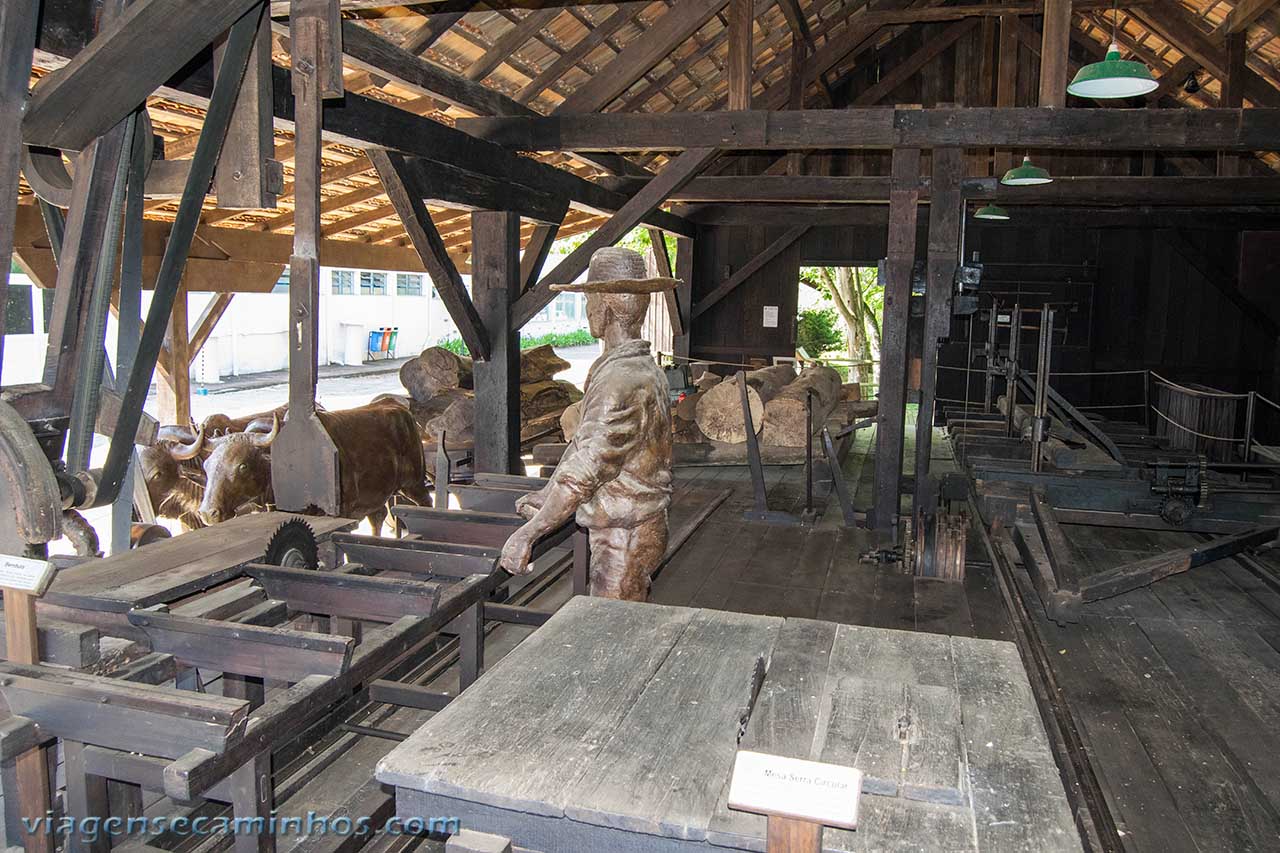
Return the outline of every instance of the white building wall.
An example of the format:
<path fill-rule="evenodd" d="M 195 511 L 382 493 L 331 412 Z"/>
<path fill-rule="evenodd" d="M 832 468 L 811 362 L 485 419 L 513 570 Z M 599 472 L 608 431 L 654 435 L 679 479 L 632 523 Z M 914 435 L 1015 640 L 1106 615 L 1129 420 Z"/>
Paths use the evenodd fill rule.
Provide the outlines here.
<path fill-rule="evenodd" d="M 411 356 L 426 347 L 460 335 L 428 277 L 422 276 L 423 295 L 396 294 L 396 272 L 386 272 L 386 295 L 360 294 L 360 270 L 351 270 L 356 294 L 346 295 L 333 294 L 333 268 L 321 268 L 319 353 L 321 364 L 357 363 L 356 359 L 367 359 L 368 333 L 386 326 L 398 327 L 396 356 Z M 288 296 L 284 286 L 277 286 L 278 293 L 237 293 L 192 367 L 193 382 L 211 385 L 224 376 L 240 376 L 288 368 Z M 2 385 L 40 381 L 48 336 L 43 331 L 43 290 L 31 286 L 33 333 L 6 335 Z M 525 336 L 538 336 L 552 331 L 567 332 L 586 327 L 584 299 L 580 294 L 561 294 L 523 329 Z M 193 326 L 215 294 L 190 293 L 188 315 Z M 115 363 L 116 322 L 108 317 L 107 349 L 111 362 Z M 19 286 L 33 284 L 24 274 L 12 273 L 11 284 Z M 143 292 L 143 317 L 150 306 L 151 292 Z M 358 342 L 353 354 L 347 345 L 350 340 Z M 470 288 L 469 277 L 463 276 L 464 283 Z"/>

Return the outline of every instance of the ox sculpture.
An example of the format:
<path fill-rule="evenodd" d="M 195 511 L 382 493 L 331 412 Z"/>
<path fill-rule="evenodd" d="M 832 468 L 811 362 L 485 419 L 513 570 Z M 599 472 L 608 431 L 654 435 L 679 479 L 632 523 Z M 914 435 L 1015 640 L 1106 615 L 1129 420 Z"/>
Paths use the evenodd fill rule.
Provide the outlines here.
<path fill-rule="evenodd" d="M 379 402 L 348 410 L 316 412 L 338 449 L 341 516 L 353 518 L 367 517 L 376 536 L 387 517 L 387 501 L 398 494 L 417 504 L 429 507 L 431 500 L 417 425 L 407 410 L 393 402 Z M 263 508 L 274 503 L 271 475 L 270 448 L 279 430 L 279 418 L 274 416 L 267 432 L 252 431 L 207 437 L 202 429 L 177 455 L 192 459 L 207 451 L 203 464 L 206 486 L 198 514 L 206 524 L 216 524 L 249 509 Z"/>

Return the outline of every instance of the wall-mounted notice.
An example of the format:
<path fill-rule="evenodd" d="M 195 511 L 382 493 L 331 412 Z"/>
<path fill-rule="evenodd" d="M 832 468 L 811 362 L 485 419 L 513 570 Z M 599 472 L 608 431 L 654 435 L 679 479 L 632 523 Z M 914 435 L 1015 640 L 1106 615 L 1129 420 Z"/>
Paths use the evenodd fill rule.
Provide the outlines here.
<path fill-rule="evenodd" d="M 779 307 L 775 305 L 767 305 L 763 307 L 763 327 L 768 328 L 777 328 L 779 317 Z"/>

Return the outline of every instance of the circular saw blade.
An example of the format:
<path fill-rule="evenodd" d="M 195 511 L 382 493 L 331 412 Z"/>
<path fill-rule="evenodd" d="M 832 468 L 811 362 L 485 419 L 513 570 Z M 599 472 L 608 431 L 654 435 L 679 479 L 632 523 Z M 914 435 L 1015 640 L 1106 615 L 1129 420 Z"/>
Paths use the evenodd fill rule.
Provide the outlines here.
<path fill-rule="evenodd" d="M 264 554 L 263 563 L 290 568 L 318 569 L 318 547 L 313 530 L 304 519 L 295 517 L 283 522 L 271 536 Z"/>

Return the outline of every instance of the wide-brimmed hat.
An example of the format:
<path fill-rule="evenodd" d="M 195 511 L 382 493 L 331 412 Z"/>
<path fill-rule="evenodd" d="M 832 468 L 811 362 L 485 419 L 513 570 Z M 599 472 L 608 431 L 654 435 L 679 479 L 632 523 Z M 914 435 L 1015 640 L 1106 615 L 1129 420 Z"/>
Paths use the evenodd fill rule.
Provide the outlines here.
<path fill-rule="evenodd" d="M 553 284 L 550 289 L 559 292 L 572 292 L 618 294 L 626 293 L 649 294 L 674 289 L 681 283 L 678 279 L 662 277 L 649 277 L 643 256 L 634 250 L 618 247 L 606 247 L 596 251 L 590 261 L 587 281 L 565 284 Z"/>

